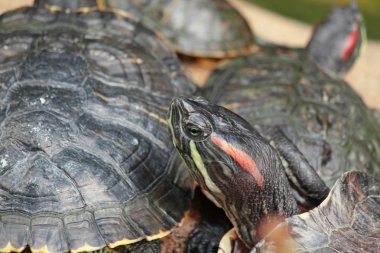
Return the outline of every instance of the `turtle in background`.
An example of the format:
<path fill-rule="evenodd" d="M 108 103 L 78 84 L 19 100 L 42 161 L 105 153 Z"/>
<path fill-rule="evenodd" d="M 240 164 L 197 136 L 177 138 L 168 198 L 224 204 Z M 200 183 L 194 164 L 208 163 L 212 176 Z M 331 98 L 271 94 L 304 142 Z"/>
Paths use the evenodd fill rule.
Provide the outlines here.
<path fill-rule="evenodd" d="M 169 44 L 172 49 L 178 53 L 190 76 L 200 85 L 204 84 L 209 74 L 221 60 L 264 50 L 268 47 L 282 47 L 272 44 L 254 36 L 249 25 L 243 16 L 226 0 L 169 0 L 161 1 L 149 0 L 145 1 L 131 0 L 103 0 L 97 2 L 100 9 L 114 11 L 125 16 L 132 16 L 141 21 L 157 33 Z M 332 73 L 344 75 L 359 55 L 366 38 L 364 22 L 357 4 L 353 3 L 346 7 L 335 7 L 324 21 L 317 25 L 306 49 L 312 59 Z"/>
<path fill-rule="evenodd" d="M 319 184 L 320 180 L 313 171 L 301 166 L 301 170 L 287 163 L 289 156 L 302 158 L 302 153 L 296 150 L 290 140 L 280 139 L 277 146 L 263 136 L 259 132 L 240 116 L 225 108 L 211 103 L 200 97 L 187 98 L 181 97 L 173 100 L 168 113 L 169 129 L 175 146 L 188 166 L 190 172 L 211 200 L 218 206 L 223 208 L 234 227 L 241 242 L 231 243 L 230 232 L 221 242 L 219 252 L 244 252 L 251 249 L 255 252 L 377 252 L 380 248 L 380 185 L 377 177 L 367 172 L 354 171 L 346 173 L 337 181 L 328 195 L 323 184 Z M 303 178 L 299 182 L 305 192 L 321 193 L 324 197 L 319 206 L 309 212 L 298 215 L 300 210 L 297 204 L 297 197 L 293 194 L 290 173 L 294 178 Z M 270 233 L 270 228 L 285 219 L 285 222 L 279 225 Z M 287 150 L 285 157 L 278 149 Z M 295 161 L 302 164 L 301 160 Z"/>
<path fill-rule="evenodd" d="M 97 2 L 100 9 L 110 9 L 124 16 L 132 16 L 139 20 L 147 26 L 158 33 L 170 46 L 175 51 L 185 55 L 204 58 L 219 58 L 232 57 L 249 52 L 254 44 L 254 37 L 248 24 L 238 11 L 226 0 L 195 0 L 191 1 L 183 0 L 149 0 L 145 1 L 131 0 L 102 0 Z"/>
<path fill-rule="evenodd" d="M 42 9 L 48 1 L 40 0 L 37 6 L 20 9 L 0 15 L 0 245 L 0 252 L 22 252 L 28 245 L 30 251 L 34 253 L 93 251 L 107 246 L 112 248 L 121 245 L 129 245 L 133 252 L 158 252 L 160 247 L 158 239 L 167 235 L 181 222 L 190 206 L 195 182 L 183 168 L 169 136 L 165 115 L 173 96 L 194 94 L 195 88 L 182 72 L 181 66 L 175 54 L 165 46 L 155 34 L 139 22 L 107 12 L 97 11 L 93 1 L 55 1 L 57 5 Z M 144 240 L 152 241 L 137 244 Z"/>
<path fill-rule="evenodd" d="M 328 186 L 332 186 L 344 171 L 359 169 L 364 169 L 371 174 L 380 175 L 380 139 L 379 124 L 373 112 L 369 110 L 357 93 L 344 81 L 328 74 L 301 52 L 274 49 L 273 50 L 237 58 L 216 69 L 211 75 L 203 91 L 203 95 L 212 101 L 228 108 L 243 117 L 265 136 L 267 128 L 274 127 L 281 129 L 287 139 L 291 140 L 304 155 L 309 165 L 315 169 Z"/>
<path fill-rule="evenodd" d="M 315 169 L 326 185 L 330 188 L 345 170 L 364 169 L 371 174 L 380 175 L 380 142 L 379 125 L 373 112 L 369 110 L 357 93 L 346 83 L 338 77 L 340 73 L 353 63 L 348 60 L 345 68 L 339 56 L 351 54 L 351 59 L 355 59 L 364 45 L 362 36 L 364 27 L 356 4 L 351 4 L 347 6 L 334 8 L 328 18 L 317 27 L 306 49 L 295 49 L 270 45 L 260 52 L 235 58 L 220 65 L 212 72 L 201 94 L 212 102 L 222 105 L 243 117 L 265 136 L 270 137 L 271 133 L 266 133 L 268 129 L 277 128 L 288 139 L 294 144 L 296 149 L 302 152 L 306 159 L 307 165 Z M 323 55 L 314 53 L 322 50 L 321 44 L 329 45 L 327 49 L 330 59 L 324 58 L 325 65 L 315 60 L 315 55 Z M 328 41 L 327 35 L 337 34 L 336 29 L 341 28 L 348 37 L 351 44 L 341 43 L 344 36 L 339 33 L 334 40 Z"/>
<path fill-rule="evenodd" d="M 366 42 L 366 31 L 364 21 L 357 4 L 353 2 L 345 8 L 339 6 L 332 8 L 331 12 L 324 21 L 316 25 L 314 31 L 306 49 L 310 58 L 320 65 L 331 74 L 340 76 L 345 74 L 351 67 L 354 62 L 364 49 Z"/>

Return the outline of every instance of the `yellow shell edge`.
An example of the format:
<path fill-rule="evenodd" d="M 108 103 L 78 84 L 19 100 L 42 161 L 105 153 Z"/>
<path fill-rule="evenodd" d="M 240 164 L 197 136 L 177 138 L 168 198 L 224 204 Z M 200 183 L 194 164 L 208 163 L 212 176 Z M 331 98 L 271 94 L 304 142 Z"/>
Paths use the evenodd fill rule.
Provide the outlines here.
<path fill-rule="evenodd" d="M 8 242 L 4 248 L 0 248 L 0 252 L 5 253 L 13 252 L 17 252 L 17 253 L 21 252 L 25 249 L 25 245 L 24 247 L 16 248 L 13 246 L 12 246 L 11 242 Z"/>

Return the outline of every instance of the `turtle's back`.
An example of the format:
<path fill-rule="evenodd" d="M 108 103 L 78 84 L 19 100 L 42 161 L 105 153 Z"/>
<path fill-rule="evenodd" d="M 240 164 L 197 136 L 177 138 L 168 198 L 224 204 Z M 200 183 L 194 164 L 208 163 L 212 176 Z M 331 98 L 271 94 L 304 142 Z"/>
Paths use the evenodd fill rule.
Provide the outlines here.
<path fill-rule="evenodd" d="M 190 1 L 184 0 L 160 0 L 138 1 L 130 0 L 126 1 L 122 0 L 103 0 L 105 1 L 97 1 L 101 8 L 109 8 L 123 15 L 131 15 L 139 19 L 149 27 L 160 33 L 165 39 L 169 41 L 172 47 L 178 52 L 192 56 L 213 57 L 219 58 L 227 56 L 232 56 L 249 51 L 254 41 L 250 27 L 243 17 L 233 7 L 227 0 L 194 0 Z"/>
<path fill-rule="evenodd" d="M 361 99 L 345 82 L 330 76 L 305 59 L 302 51 L 279 49 L 239 58 L 215 71 L 209 80 L 208 85 L 205 91 L 206 96 L 234 111 L 246 119 L 253 125 L 265 127 L 279 126 L 285 133 L 297 146 L 327 184 L 331 186 L 343 172 L 355 169 L 365 170 L 380 177 L 380 163 L 378 157 L 380 153 L 380 144 L 379 125 Z"/>
<path fill-rule="evenodd" d="M 20 251 L 28 244 L 36 251 L 47 249 L 51 252 L 79 251 L 130 243 L 145 238 L 161 237 L 180 221 L 190 202 L 192 181 L 185 170 L 178 169 L 179 161 L 171 145 L 165 118 L 168 104 L 173 96 L 192 94 L 193 88 L 181 72 L 180 67 L 175 56 L 161 44 L 154 34 L 140 24 L 127 19 L 121 19 L 110 13 L 93 12 L 76 14 L 52 13 L 41 8 L 28 8 L 1 16 L 0 81 L 0 252 Z"/>

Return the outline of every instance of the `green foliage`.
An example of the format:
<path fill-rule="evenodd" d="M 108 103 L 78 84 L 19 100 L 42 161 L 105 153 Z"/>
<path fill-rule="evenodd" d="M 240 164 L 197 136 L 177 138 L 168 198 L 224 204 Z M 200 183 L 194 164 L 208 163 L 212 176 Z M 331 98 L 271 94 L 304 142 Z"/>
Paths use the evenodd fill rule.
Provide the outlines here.
<path fill-rule="evenodd" d="M 253 3 L 268 9 L 270 9 L 283 15 L 288 16 L 312 24 L 314 24 L 322 20 L 329 12 L 333 5 L 340 5 L 350 3 L 350 0 L 245 0 Z M 368 37 L 371 39 L 375 39 L 380 40 L 380 31 L 379 27 L 380 21 L 380 0 L 357 0 L 363 13 L 366 24 Z"/>

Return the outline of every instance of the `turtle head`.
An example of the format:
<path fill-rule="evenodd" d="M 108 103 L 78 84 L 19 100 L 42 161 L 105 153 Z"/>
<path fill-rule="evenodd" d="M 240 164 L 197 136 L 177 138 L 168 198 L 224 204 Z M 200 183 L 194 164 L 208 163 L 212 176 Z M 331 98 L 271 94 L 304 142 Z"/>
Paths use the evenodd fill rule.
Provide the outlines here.
<path fill-rule="evenodd" d="M 237 230 L 239 235 L 248 246 L 253 246 L 258 238 L 256 227 L 261 220 L 265 220 L 265 216 L 274 215 L 287 216 L 294 213 L 295 200 L 285 201 L 291 197 L 289 184 L 281 167 L 281 162 L 276 153 L 269 143 L 242 118 L 236 114 L 220 106 L 212 104 L 201 98 L 197 97 L 189 99 L 181 97 L 173 100 L 171 104 L 168 116 L 169 129 L 174 145 L 188 166 L 193 176 L 206 194 L 213 202 L 222 207 Z"/>
<path fill-rule="evenodd" d="M 345 74 L 351 67 L 354 62 L 363 50 L 366 40 L 366 31 L 363 19 L 358 6 L 355 2 L 343 7 L 334 7 L 324 22 L 317 25 L 307 47 L 308 56 L 327 71 L 338 75 Z"/>
<path fill-rule="evenodd" d="M 247 172 L 253 174 L 254 184 L 261 189 L 265 184 L 264 178 L 253 159 L 253 146 L 258 146 L 260 142 L 266 142 L 258 135 L 252 138 L 255 133 L 250 125 L 239 116 L 220 106 L 214 105 L 199 97 L 187 98 L 181 97 L 173 100 L 170 109 L 168 117 L 169 123 L 169 128 L 172 138 L 173 143 L 189 167 L 202 188 L 213 194 L 222 192 L 218 186 L 217 177 L 219 180 L 222 174 L 229 177 L 240 173 Z M 248 140 L 253 140 L 257 143 L 248 143 Z"/>

